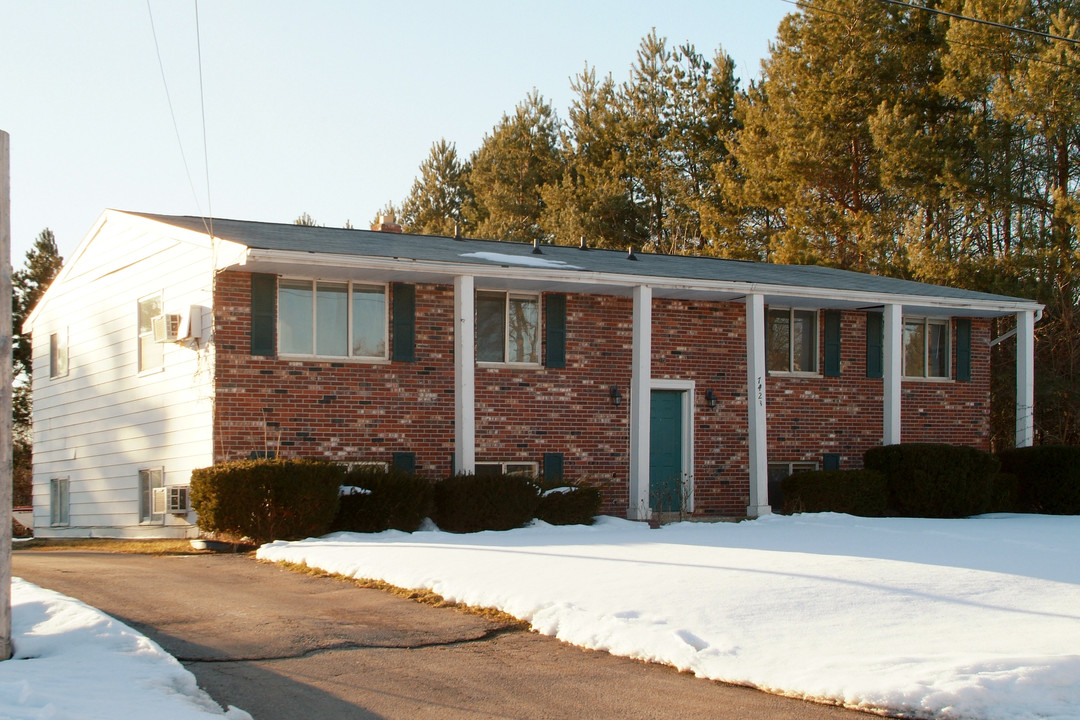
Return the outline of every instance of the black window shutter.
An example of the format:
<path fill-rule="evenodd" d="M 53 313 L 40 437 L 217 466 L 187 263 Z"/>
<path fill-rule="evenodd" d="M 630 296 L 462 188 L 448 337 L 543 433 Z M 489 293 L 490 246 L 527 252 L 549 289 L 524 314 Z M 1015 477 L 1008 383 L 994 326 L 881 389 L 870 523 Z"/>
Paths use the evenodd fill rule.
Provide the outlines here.
<path fill-rule="evenodd" d="M 415 360 L 415 285 L 403 283 L 393 283 L 392 288 L 393 295 L 392 302 L 392 329 L 393 333 L 392 360 L 397 361 L 411 362 Z"/>
<path fill-rule="evenodd" d="M 566 296 L 559 294 L 550 294 L 545 296 L 546 308 L 546 323 L 545 327 L 546 341 L 546 349 L 545 366 L 553 368 L 564 368 L 566 364 L 565 354 L 566 338 Z"/>
<path fill-rule="evenodd" d="M 971 320 L 966 318 L 956 319 L 956 381 L 971 381 Z"/>
<path fill-rule="evenodd" d="M 841 313 L 837 310 L 825 310 L 824 315 L 824 375 L 830 377 L 839 377 L 841 373 Z"/>
<path fill-rule="evenodd" d="M 822 457 L 822 469 L 826 471 L 835 471 L 840 469 L 840 465 L 841 455 L 838 453 L 824 453 Z"/>
<path fill-rule="evenodd" d="M 543 476 L 545 482 L 562 482 L 563 476 L 563 471 L 564 457 L 562 453 L 545 453 L 543 459 Z"/>
<path fill-rule="evenodd" d="M 251 318 L 250 351 L 253 356 L 274 356 L 276 348 L 276 304 L 277 280 L 276 275 L 252 273 L 251 278 Z"/>
<path fill-rule="evenodd" d="M 392 465 L 393 469 L 408 473 L 414 473 L 416 469 L 416 454 L 413 452 L 394 452 L 392 455 Z"/>
<path fill-rule="evenodd" d="M 867 315 L 866 362 L 866 376 L 872 378 L 883 378 L 883 314 L 870 311 Z"/>

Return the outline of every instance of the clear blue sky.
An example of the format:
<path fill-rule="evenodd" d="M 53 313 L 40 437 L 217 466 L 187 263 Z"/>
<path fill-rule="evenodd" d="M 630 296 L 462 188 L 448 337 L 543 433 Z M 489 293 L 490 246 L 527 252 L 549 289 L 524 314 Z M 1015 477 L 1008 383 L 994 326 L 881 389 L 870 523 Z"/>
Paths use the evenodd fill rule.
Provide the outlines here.
<path fill-rule="evenodd" d="M 383 204 L 403 200 L 432 142 L 444 136 L 466 157 L 499 120 L 535 87 L 564 118 L 571 99 L 570 78 L 589 64 L 620 81 L 626 78 L 640 41 L 653 27 L 673 45 L 689 42 L 710 59 L 719 47 L 732 56 L 744 85 L 757 76 L 780 19 L 796 8 L 783 0 L 744 0 L 617 2 L 562 1 L 404 2 L 396 3 L 262 0 L 247 3 L 204 0 L 198 4 L 209 174 L 209 200 L 214 216 L 289 223 L 305 210 L 323 225 L 365 227 Z M 7 2 L 0 14 L 0 127 L 12 136 L 12 265 L 19 268 L 35 236 L 46 226 L 55 231 L 62 255 L 68 257 L 104 208 L 175 214 L 206 214 L 208 206 L 199 93 L 198 41 L 194 0 L 150 0 L 165 76 L 179 128 L 180 144 L 172 121 L 145 0 Z M 181 155 L 181 142 L 196 190 L 192 192 Z"/>

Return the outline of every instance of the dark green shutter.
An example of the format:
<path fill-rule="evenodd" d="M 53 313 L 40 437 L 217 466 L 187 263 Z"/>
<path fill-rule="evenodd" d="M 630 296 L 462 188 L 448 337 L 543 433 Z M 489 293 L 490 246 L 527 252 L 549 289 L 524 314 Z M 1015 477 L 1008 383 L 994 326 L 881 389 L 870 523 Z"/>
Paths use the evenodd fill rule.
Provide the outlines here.
<path fill-rule="evenodd" d="M 275 332 L 276 328 L 276 305 L 277 279 L 274 274 L 252 274 L 251 275 L 251 318 L 250 351 L 253 356 L 275 356 L 276 344 Z"/>
<path fill-rule="evenodd" d="M 966 318 L 956 319 L 956 381 L 971 381 L 971 320 Z"/>
<path fill-rule="evenodd" d="M 543 459 L 543 475 L 545 482 L 562 482 L 564 457 L 562 453 L 545 453 Z"/>
<path fill-rule="evenodd" d="M 546 349 L 545 366 L 552 368 L 564 368 L 566 364 L 565 354 L 566 336 L 566 296 L 558 294 L 545 295 L 546 309 Z"/>
<path fill-rule="evenodd" d="M 824 375 L 828 377 L 839 377 L 841 373 L 841 313 L 837 310 L 825 310 L 824 315 Z"/>
<path fill-rule="evenodd" d="M 883 378 L 883 314 L 870 311 L 867 315 L 866 360 L 866 376 L 872 378 Z"/>
<path fill-rule="evenodd" d="M 840 469 L 840 465 L 841 455 L 838 453 L 824 453 L 822 457 L 822 469 L 826 471 L 836 471 Z"/>
<path fill-rule="evenodd" d="M 392 455 L 392 465 L 393 469 L 403 472 L 410 473 L 414 473 L 416 469 L 416 454 L 413 452 L 394 452 Z"/>
<path fill-rule="evenodd" d="M 411 362 L 415 360 L 415 288 L 412 284 L 400 283 L 393 283 L 392 288 L 392 330 L 393 334 L 392 355 L 392 360 L 397 361 Z"/>

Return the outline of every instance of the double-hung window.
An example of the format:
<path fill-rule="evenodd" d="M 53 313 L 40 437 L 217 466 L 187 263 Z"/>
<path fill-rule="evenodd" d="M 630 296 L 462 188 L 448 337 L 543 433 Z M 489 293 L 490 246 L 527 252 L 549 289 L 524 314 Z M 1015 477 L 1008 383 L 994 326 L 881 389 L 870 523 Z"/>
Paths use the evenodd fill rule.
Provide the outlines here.
<path fill-rule="evenodd" d="M 296 355 L 343 358 L 386 359 L 387 341 L 386 286 L 343 282 L 283 279 L 278 283 L 278 306 L 279 352 L 284 355 Z"/>
<path fill-rule="evenodd" d="M 49 362 L 50 378 L 60 378 L 68 375 L 68 353 L 67 328 L 63 328 L 57 332 L 50 335 L 49 344 Z"/>
<path fill-rule="evenodd" d="M 478 362 L 536 364 L 540 363 L 540 305 L 538 296 L 505 292 L 480 291 L 476 295 L 476 358 Z"/>
<path fill-rule="evenodd" d="M 771 372 L 816 373 L 818 369 L 818 346 L 817 311 L 788 308 L 769 308 L 767 314 L 766 339 L 766 354 L 767 370 Z"/>
<path fill-rule="evenodd" d="M 152 322 L 153 318 L 162 314 L 162 292 L 139 299 L 138 304 L 137 322 L 138 334 L 138 373 L 162 369 L 164 364 L 164 345 L 155 341 Z"/>
<path fill-rule="evenodd" d="M 162 523 L 164 518 L 163 513 L 154 513 L 153 500 L 153 489 L 163 487 L 163 468 L 153 468 L 139 470 L 139 501 L 140 523 Z"/>
<path fill-rule="evenodd" d="M 921 318 L 905 318 L 903 330 L 903 376 L 911 378 L 931 378 L 944 379 L 949 377 L 949 322 L 943 319 Z"/>
<path fill-rule="evenodd" d="M 69 510 L 70 506 L 69 491 L 70 483 L 67 477 L 50 479 L 50 526 L 69 526 Z"/>

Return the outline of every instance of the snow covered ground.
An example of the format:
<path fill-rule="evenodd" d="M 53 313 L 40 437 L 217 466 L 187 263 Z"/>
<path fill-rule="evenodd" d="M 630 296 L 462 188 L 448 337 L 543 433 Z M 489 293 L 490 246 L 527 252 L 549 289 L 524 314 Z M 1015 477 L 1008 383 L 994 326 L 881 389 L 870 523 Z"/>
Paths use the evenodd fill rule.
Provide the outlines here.
<path fill-rule="evenodd" d="M 501 609 L 530 622 L 535 630 L 577 645 L 671 665 L 703 677 L 758 687 L 773 692 L 912 716 L 1001 720 L 1080 718 L 1080 517 L 989 515 L 962 520 L 869 519 L 833 514 L 773 516 L 749 522 L 709 524 L 683 523 L 652 530 L 643 524 L 603 517 L 594 527 L 552 527 L 541 523 L 516 531 L 456 535 L 435 531 L 365 535 L 341 533 L 300 542 L 268 544 L 259 550 L 259 558 L 298 562 L 351 576 L 380 579 L 406 588 L 429 588 L 451 600 Z"/>
<path fill-rule="evenodd" d="M 12 637 L 15 653 L 13 659 L 0 663 L 0 720 L 56 720 L 111 719 L 151 717 L 157 720 L 204 720 L 211 717 L 251 720 L 250 715 L 233 707 L 226 713 L 197 685 L 194 676 L 153 642 L 126 625 L 74 599 L 15 578 L 12 582 Z"/>

